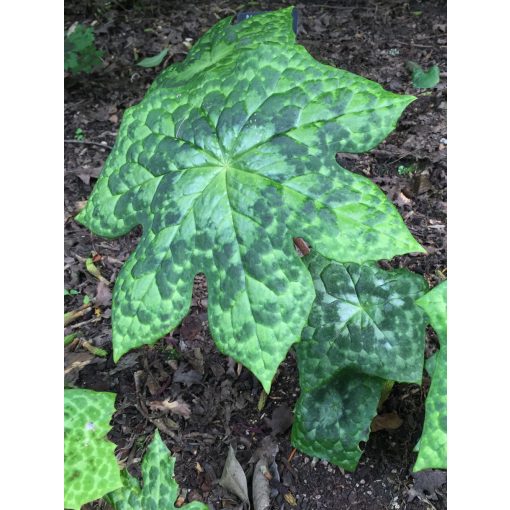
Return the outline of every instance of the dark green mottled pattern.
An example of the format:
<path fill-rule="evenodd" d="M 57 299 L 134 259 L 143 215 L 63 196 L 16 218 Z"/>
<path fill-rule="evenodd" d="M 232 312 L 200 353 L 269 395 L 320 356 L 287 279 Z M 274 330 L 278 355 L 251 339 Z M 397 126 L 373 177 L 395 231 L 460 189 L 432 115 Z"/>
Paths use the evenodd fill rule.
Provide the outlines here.
<path fill-rule="evenodd" d="M 375 264 L 336 263 L 312 252 L 306 259 L 316 289 L 316 298 L 297 350 L 300 384 L 302 393 L 296 407 L 296 418 L 292 433 L 292 444 L 305 452 L 328 460 L 348 470 L 355 469 L 361 453 L 358 442 L 367 439 L 371 421 L 377 410 L 377 405 L 385 380 L 391 380 L 420 383 L 422 378 L 425 322 L 423 314 L 414 301 L 426 291 L 427 286 L 422 277 L 405 270 L 384 271 Z"/>
<path fill-rule="evenodd" d="M 304 452 L 329 461 L 349 471 L 354 471 L 358 463 L 361 453 L 359 446 L 360 441 L 366 441 L 370 431 L 371 420 L 377 413 L 377 407 L 385 380 L 349 370 L 342 370 L 329 383 L 304 392 L 299 400 L 295 410 L 295 419 L 292 431 L 292 444 Z"/>
<path fill-rule="evenodd" d="M 198 272 L 206 273 L 209 290 L 209 319 L 212 335 L 220 350 L 244 364 L 257 376 L 268 392 L 276 369 L 292 344 L 298 340 L 314 297 L 311 278 L 294 250 L 291 237 L 300 236 L 312 241 L 315 249 L 335 260 L 362 262 L 423 250 L 410 234 L 399 215 L 380 190 L 367 179 L 340 168 L 335 161 L 336 152 L 361 152 L 371 149 L 394 129 L 397 119 L 413 98 L 387 92 L 374 82 L 319 63 L 294 41 L 290 8 L 249 18 L 236 26 L 223 19 L 198 41 L 184 62 L 170 67 L 157 79 L 141 103 L 126 110 L 119 136 L 84 211 L 76 218 L 97 234 L 109 237 L 121 236 L 140 223 L 144 227 L 142 240 L 119 274 L 113 296 L 113 343 L 115 360 L 134 347 L 154 342 L 178 325 L 189 309 L 193 277 Z"/>
<path fill-rule="evenodd" d="M 142 464 L 143 488 L 141 489 L 137 480 L 126 472 L 123 473 L 124 486 L 108 495 L 105 499 L 117 510 L 176 510 L 174 504 L 179 494 L 179 488 L 174 478 L 174 471 L 175 459 L 170 453 L 161 438 L 157 430 L 154 437 L 145 454 Z M 208 510 L 207 505 L 199 502 L 193 502 L 179 508 L 186 510 Z"/>
<path fill-rule="evenodd" d="M 101 393 L 84 389 L 65 389 L 64 394 L 64 507 L 70 509 L 79 509 L 84 504 L 99 498 L 112 491 L 122 486 L 119 468 L 114 453 L 115 445 L 106 439 L 106 435 L 111 428 L 109 424 L 114 411 L 115 393 Z"/>
<path fill-rule="evenodd" d="M 106 495 L 104 498 L 115 510 L 144 510 L 142 506 L 141 489 L 137 479 L 124 470 L 121 474 L 123 485 L 124 486 Z"/>
<path fill-rule="evenodd" d="M 430 323 L 437 333 L 440 341 L 440 350 L 427 362 L 427 369 L 432 380 L 426 402 L 425 421 L 419 447 L 419 454 L 413 470 L 416 471 L 433 468 L 440 469 L 446 469 L 447 465 L 447 282 L 445 281 L 437 286 L 424 296 L 417 300 L 417 304 L 423 308 L 429 317 Z"/>

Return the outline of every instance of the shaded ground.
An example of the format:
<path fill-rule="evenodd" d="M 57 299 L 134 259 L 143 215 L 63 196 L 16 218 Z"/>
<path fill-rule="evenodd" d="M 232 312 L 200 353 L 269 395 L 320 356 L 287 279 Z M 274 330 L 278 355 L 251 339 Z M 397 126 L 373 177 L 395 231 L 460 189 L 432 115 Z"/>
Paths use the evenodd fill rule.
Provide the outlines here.
<path fill-rule="evenodd" d="M 285 404 L 292 408 L 299 393 L 294 355 L 290 353 L 281 367 L 263 412 L 256 411 L 262 387 L 246 369 L 241 370 L 217 351 L 208 332 L 206 282 L 197 275 L 191 312 L 182 325 L 153 347 L 127 354 L 117 366 L 108 358 L 93 357 L 78 338 L 66 350 L 66 364 L 75 366 L 66 379 L 78 387 L 116 391 L 118 398 L 111 439 L 118 445 L 117 455 L 135 475 L 140 473 L 140 460 L 157 423 L 169 448 L 177 455 L 176 476 L 187 500 L 199 499 L 210 503 L 212 508 L 235 508 L 238 502 L 218 485 L 229 443 L 237 445 L 237 458 L 248 472 L 250 458 L 261 439 L 270 433 L 269 419 L 276 408 Z M 358 2 L 350 1 L 297 4 L 300 11 L 299 41 L 319 60 L 375 80 L 391 91 L 419 96 L 402 117 L 396 132 L 370 154 L 339 156 L 343 166 L 367 176 L 382 187 L 397 206 L 414 236 L 429 250 L 429 255 L 399 257 L 382 265 L 408 268 L 424 275 L 434 285 L 446 275 L 446 2 L 393 2 Z M 76 128 L 82 129 L 86 141 L 112 146 L 125 108 L 139 101 L 162 67 L 147 70 L 133 65 L 139 58 L 153 55 L 169 44 L 170 53 L 163 67 L 184 58 L 189 46 L 217 20 L 241 10 L 280 7 L 287 3 L 247 3 L 228 1 L 209 3 L 97 1 L 65 3 L 66 29 L 75 21 L 95 24 L 97 45 L 104 51 L 105 68 L 84 78 L 66 78 L 65 139 L 74 141 Z M 381 412 L 396 412 L 404 422 L 397 430 L 372 433 L 356 473 L 344 474 L 336 467 L 298 453 L 288 462 L 291 449 L 288 431 L 277 436 L 279 451 L 277 462 L 282 484 L 275 489 L 272 509 L 293 508 L 283 497 L 290 490 L 300 509 L 446 509 L 446 485 L 431 504 L 425 496 L 410 502 L 408 493 L 414 482 L 410 472 L 416 456 L 412 451 L 421 432 L 425 391 L 414 385 L 396 385 Z M 66 330 L 111 353 L 110 295 L 106 287 L 86 271 L 84 260 L 92 255 L 103 276 L 113 282 L 121 266 L 137 243 L 139 230 L 115 241 L 95 237 L 71 219 L 87 198 L 109 150 L 98 145 L 69 142 L 65 144 L 65 286 L 80 293 L 65 298 L 66 312 L 81 307 L 84 294 L 98 301 Z M 425 67 L 437 63 L 442 71 L 440 86 L 426 92 L 413 89 L 404 64 L 411 59 Z M 151 410 L 150 401 L 181 398 L 192 410 L 188 419 Z M 416 167 L 412 173 L 401 175 L 412 163 Z M 101 502 L 87 508 L 107 508 Z M 435 344 L 430 334 L 429 351 Z"/>

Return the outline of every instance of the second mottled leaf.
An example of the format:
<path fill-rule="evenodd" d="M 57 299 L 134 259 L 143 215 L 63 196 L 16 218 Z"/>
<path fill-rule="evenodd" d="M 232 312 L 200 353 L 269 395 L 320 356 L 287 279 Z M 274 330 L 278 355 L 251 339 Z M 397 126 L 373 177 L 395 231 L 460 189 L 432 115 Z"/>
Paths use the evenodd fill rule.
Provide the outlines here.
<path fill-rule="evenodd" d="M 330 461 L 348 470 L 354 470 L 361 454 L 358 442 L 367 440 L 371 421 L 377 411 L 377 405 L 386 380 L 420 383 L 422 378 L 425 331 L 424 315 L 414 301 L 428 290 L 423 278 L 406 270 L 384 271 L 375 264 L 339 264 L 313 252 L 305 259 L 314 281 L 316 296 L 309 319 L 297 348 L 298 363 L 301 392 L 295 411 L 296 418 L 292 433 L 292 443 L 304 452 Z"/>

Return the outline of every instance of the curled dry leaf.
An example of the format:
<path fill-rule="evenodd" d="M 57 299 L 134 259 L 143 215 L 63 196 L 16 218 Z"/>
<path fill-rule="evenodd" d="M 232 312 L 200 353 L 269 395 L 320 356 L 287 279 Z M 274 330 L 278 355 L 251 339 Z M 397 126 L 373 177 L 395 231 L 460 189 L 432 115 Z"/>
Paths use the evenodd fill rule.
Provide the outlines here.
<path fill-rule="evenodd" d="M 401 417 L 394 411 L 382 414 L 375 416 L 373 420 L 372 419 L 371 430 L 372 432 L 376 432 L 382 430 L 396 430 L 402 425 L 403 421 Z"/>
<path fill-rule="evenodd" d="M 90 179 L 92 178 L 97 179 L 101 172 L 102 166 L 95 167 L 91 168 L 86 165 L 72 170 L 68 170 L 68 173 L 74 174 L 78 176 L 83 183 L 90 186 Z"/>
<path fill-rule="evenodd" d="M 181 416 L 188 419 L 191 415 L 191 410 L 188 404 L 180 399 L 171 402 L 169 398 L 161 401 L 153 401 L 149 403 L 150 410 L 170 412 Z"/>
<path fill-rule="evenodd" d="M 291 409 L 287 405 L 283 404 L 275 409 L 272 414 L 270 425 L 272 430 L 271 435 L 276 436 L 276 435 L 284 433 L 289 429 L 293 422 L 293 415 Z"/>
<path fill-rule="evenodd" d="M 254 510 L 267 510 L 270 506 L 270 490 L 268 477 L 269 471 L 266 459 L 263 456 L 257 463 L 254 470 L 252 486 L 253 496 Z"/>
<path fill-rule="evenodd" d="M 112 294 L 108 284 L 101 280 L 98 284 L 95 297 L 94 304 L 97 306 L 110 306 L 112 299 Z"/>
<path fill-rule="evenodd" d="M 249 501 L 246 476 L 240 464 L 237 460 L 232 446 L 229 446 L 228 454 L 219 484 L 225 489 L 239 497 L 244 502 L 250 503 Z"/>
<path fill-rule="evenodd" d="M 424 470 L 412 475 L 414 479 L 414 485 L 408 492 L 408 502 L 412 502 L 417 497 L 421 500 L 437 500 L 437 493 L 447 480 L 447 475 L 445 471 L 437 470 Z"/>
<path fill-rule="evenodd" d="M 254 510 L 266 510 L 270 508 L 270 488 L 269 481 L 272 477 L 270 467 L 274 464 L 276 455 L 278 452 L 278 446 L 273 440 L 271 436 L 266 436 L 263 440 L 250 461 L 257 461 L 254 470 L 252 485 L 252 490 Z"/>

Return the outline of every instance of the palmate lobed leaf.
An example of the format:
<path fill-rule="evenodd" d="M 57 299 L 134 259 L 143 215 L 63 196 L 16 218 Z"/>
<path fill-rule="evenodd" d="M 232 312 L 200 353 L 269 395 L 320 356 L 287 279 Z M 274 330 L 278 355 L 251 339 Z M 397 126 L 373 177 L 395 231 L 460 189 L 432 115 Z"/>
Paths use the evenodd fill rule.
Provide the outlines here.
<path fill-rule="evenodd" d="M 423 278 L 405 269 L 386 271 L 373 264 L 342 264 L 329 260 L 312 251 L 305 259 L 314 281 L 316 298 L 300 343 L 296 347 L 301 393 L 296 407 L 292 438 L 292 444 L 308 454 L 322 458 L 351 471 L 355 469 L 361 454 L 358 442 L 367 440 L 372 419 L 377 413 L 377 406 L 386 380 L 420 383 L 422 378 L 425 331 L 424 314 L 414 301 L 426 292 L 427 285 Z"/>
<path fill-rule="evenodd" d="M 424 309 L 430 319 L 430 323 L 438 335 L 440 343 L 440 350 L 434 354 L 433 358 L 429 358 L 427 368 L 432 381 L 426 401 L 425 412 L 425 420 L 422 434 L 419 445 L 419 453 L 413 471 L 435 468 L 440 469 L 446 469 L 447 465 L 447 282 L 444 281 L 418 300 L 417 304 Z"/>
<path fill-rule="evenodd" d="M 142 464 L 143 488 L 141 488 L 137 479 L 125 471 L 122 472 L 124 486 L 107 495 L 105 499 L 117 510 L 176 510 L 174 504 L 179 494 L 179 487 L 174 478 L 174 470 L 175 460 L 161 438 L 157 429 L 144 457 Z M 184 510 L 208 510 L 208 506 L 197 501 L 178 507 Z"/>
<path fill-rule="evenodd" d="M 363 152 L 372 148 L 393 130 L 399 115 L 414 97 L 393 95 L 372 81 L 316 62 L 294 39 L 291 9 L 283 9 L 231 25 L 231 17 L 219 22 L 197 42 L 184 62 L 171 66 L 158 77 L 141 103 L 126 110 L 117 140 L 85 209 L 76 218 L 98 235 L 116 238 L 140 224 L 144 227 L 142 239 L 118 276 L 113 295 L 113 344 L 115 361 L 132 348 L 153 343 L 178 325 L 189 310 L 194 274 L 206 273 L 209 295 L 209 322 L 212 336 L 220 350 L 250 368 L 268 392 L 276 369 L 301 332 L 314 297 L 312 279 L 293 248 L 292 237 L 311 239 L 316 250 L 334 260 L 360 262 L 385 258 L 409 252 L 424 251 L 408 231 L 394 207 L 370 180 L 339 167 L 335 161 L 336 152 Z"/>
<path fill-rule="evenodd" d="M 64 394 L 64 507 L 70 509 L 79 509 L 84 504 L 99 498 L 112 491 L 122 486 L 119 468 L 114 453 L 115 445 L 106 439 L 106 434 L 112 428 L 109 424 L 114 410 L 115 394 L 82 389 L 65 389 Z"/>

